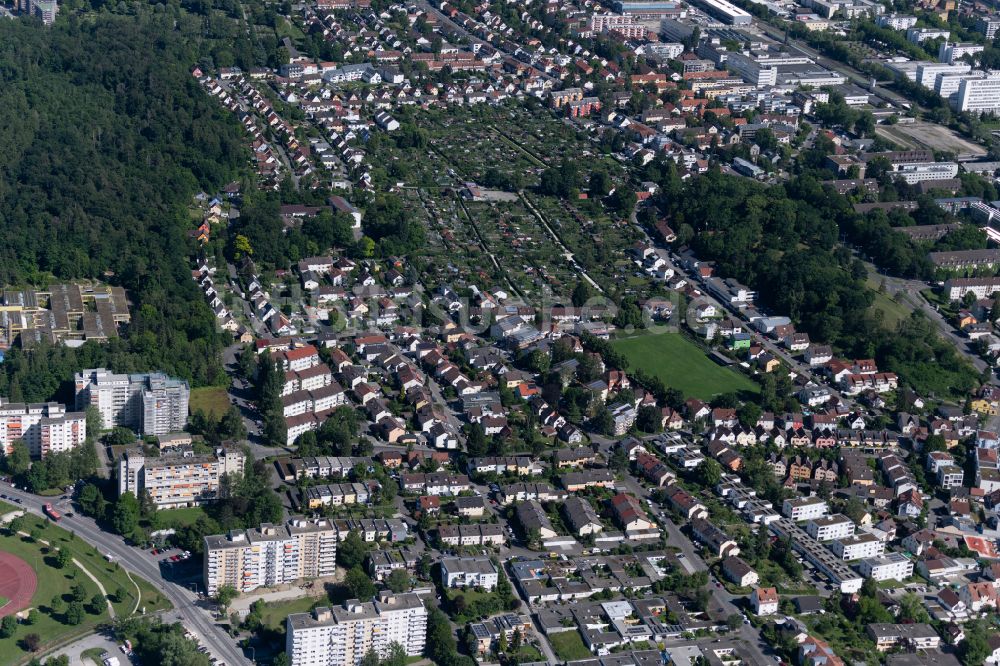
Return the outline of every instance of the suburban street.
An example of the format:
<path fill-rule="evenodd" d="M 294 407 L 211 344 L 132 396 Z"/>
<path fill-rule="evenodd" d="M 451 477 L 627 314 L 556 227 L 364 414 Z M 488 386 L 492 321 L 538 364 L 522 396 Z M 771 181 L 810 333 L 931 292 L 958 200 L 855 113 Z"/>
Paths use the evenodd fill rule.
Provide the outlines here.
<path fill-rule="evenodd" d="M 213 622 L 207 605 L 195 592 L 164 579 L 155 558 L 147 552 L 126 545 L 122 537 L 102 531 L 92 519 L 74 513 L 73 517 L 66 515 L 60 520 L 60 526 L 75 533 L 99 550 L 102 554 L 109 555 L 125 569 L 146 579 L 165 595 L 174 606 L 174 610 L 186 627 L 198 635 L 211 653 L 230 666 L 250 664 L 223 629 Z M 6 495 L 23 501 L 19 508 L 37 515 L 43 515 L 40 498 L 24 491 L 16 490 L 7 483 L 0 483 L 0 487 Z"/>

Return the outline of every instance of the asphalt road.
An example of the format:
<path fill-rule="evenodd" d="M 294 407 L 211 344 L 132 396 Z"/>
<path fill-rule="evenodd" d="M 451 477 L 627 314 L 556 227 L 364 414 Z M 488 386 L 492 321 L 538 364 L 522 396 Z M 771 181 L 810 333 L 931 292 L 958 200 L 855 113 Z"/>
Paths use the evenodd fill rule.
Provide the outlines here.
<path fill-rule="evenodd" d="M 205 605 L 199 605 L 199 598 L 197 594 L 163 578 L 156 559 L 147 552 L 126 545 L 120 536 L 110 534 L 100 529 L 93 520 L 75 513 L 72 517 L 64 515 L 59 526 L 71 531 L 95 547 L 103 554 L 110 555 L 127 570 L 144 578 L 166 596 L 174 606 L 174 610 L 186 627 L 201 637 L 203 643 L 212 654 L 229 666 L 244 666 L 251 663 L 223 629 L 213 622 Z M 43 499 L 26 492 L 14 489 L 7 482 L 1 482 L 0 487 L 7 496 L 22 500 L 20 508 L 37 515 L 43 515 L 41 508 Z M 131 585 L 127 580 L 122 580 L 123 585 Z"/>

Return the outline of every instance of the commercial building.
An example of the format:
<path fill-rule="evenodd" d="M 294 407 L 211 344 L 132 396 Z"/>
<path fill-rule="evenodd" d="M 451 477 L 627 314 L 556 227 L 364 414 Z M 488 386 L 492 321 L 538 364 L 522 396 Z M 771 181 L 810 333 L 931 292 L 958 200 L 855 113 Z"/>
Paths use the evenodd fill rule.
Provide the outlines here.
<path fill-rule="evenodd" d="M 259 588 L 291 583 L 303 579 L 334 575 L 336 570 L 336 555 L 338 531 L 331 520 L 309 520 L 297 517 L 281 527 L 264 523 L 257 529 L 233 531 L 226 535 L 212 535 L 204 537 L 205 548 L 203 578 L 207 594 L 212 595 L 222 586 L 231 586 L 240 594 Z"/>
<path fill-rule="evenodd" d="M 498 582 L 498 574 L 497 569 L 487 557 L 463 557 L 461 558 L 443 558 L 440 565 L 442 583 L 446 588 L 467 587 L 480 587 L 488 591 L 495 589 Z"/>
<path fill-rule="evenodd" d="M 183 380 L 170 378 L 161 373 L 119 374 L 101 369 L 88 369 L 76 374 L 74 378 L 76 402 L 76 409 L 82 411 L 88 406 L 94 406 L 102 416 L 102 428 L 108 429 L 119 426 L 129 427 L 144 435 L 160 435 L 183 430 L 187 420 L 190 391 L 188 383 Z"/>
<path fill-rule="evenodd" d="M 726 60 L 726 66 L 746 81 L 755 86 L 776 86 L 778 71 L 773 65 L 761 62 L 749 55 L 741 53 L 730 53 Z"/>
<path fill-rule="evenodd" d="M 751 24 L 752 20 L 752 16 L 747 12 L 725 0 L 693 0 L 692 4 L 714 17 L 727 24 L 739 26 L 747 26 Z"/>
<path fill-rule="evenodd" d="M 788 518 L 796 522 L 815 519 L 823 516 L 828 513 L 828 506 L 825 500 L 818 497 L 800 497 L 802 498 L 785 499 L 782 508 L 782 514 Z"/>
<path fill-rule="evenodd" d="M 863 558 L 879 557 L 883 555 L 885 547 L 885 543 L 873 535 L 865 533 L 855 535 L 834 541 L 830 545 L 830 550 L 844 561 L 850 561 Z"/>
<path fill-rule="evenodd" d="M 371 649 L 384 658 L 391 643 L 396 642 L 403 646 L 408 656 L 419 657 L 424 649 L 427 626 L 427 612 L 420 598 L 414 594 L 395 594 L 384 592 L 370 602 L 349 600 L 339 607 L 318 607 L 311 613 L 298 613 L 289 615 L 286 621 L 286 653 L 292 666 L 356 666 Z"/>
<path fill-rule="evenodd" d="M 58 403 L 10 403 L 0 397 L 0 450 L 6 454 L 12 452 L 14 441 L 23 440 L 31 456 L 36 457 L 44 457 L 49 454 L 67 451 L 83 444 L 86 439 L 86 415 L 82 412 L 67 412 L 65 406 Z"/>
<path fill-rule="evenodd" d="M 991 112 L 1000 110 L 1000 73 L 990 73 L 980 77 L 963 79 L 951 104 L 955 110 L 977 113 Z"/>
<path fill-rule="evenodd" d="M 241 449 L 234 447 L 220 447 L 213 455 L 196 455 L 189 449 L 179 449 L 162 452 L 159 457 L 146 457 L 139 447 L 126 451 L 119 460 L 118 489 L 119 495 L 130 491 L 137 497 L 147 491 L 158 508 L 174 508 L 197 505 L 217 499 L 222 477 L 227 474 L 243 474 L 245 455 Z"/>
<path fill-rule="evenodd" d="M 881 581 L 893 579 L 903 581 L 912 576 L 914 568 L 914 562 L 900 553 L 890 553 L 882 557 L 866 558 L 857 565 L 859 573 L 867 578 L 871 578 L 877 581 Z"/>
<path fill-rule="evenodd" d="M 807 533 L 816 540 L 823 542 L 848 537 L 853 535 L 855 531 L 855 524 L 848 518 L 841 514 L 834 514 L 834 515 L 818 517 L 812 520 L 807 524 L 806 529 Z"/>

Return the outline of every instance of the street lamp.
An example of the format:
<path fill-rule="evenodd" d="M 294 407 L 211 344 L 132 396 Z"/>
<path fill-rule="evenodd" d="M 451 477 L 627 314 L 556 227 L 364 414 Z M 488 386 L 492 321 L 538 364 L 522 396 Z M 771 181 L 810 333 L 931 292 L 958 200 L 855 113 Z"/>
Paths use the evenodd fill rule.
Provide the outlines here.
<path fill-rule="evenodd" d="M 250 657 L 251 662 L 256 663 L 255 656 L 255 647 L 251 646 L 247 646 L 251 653 L 251 659 Z"/>

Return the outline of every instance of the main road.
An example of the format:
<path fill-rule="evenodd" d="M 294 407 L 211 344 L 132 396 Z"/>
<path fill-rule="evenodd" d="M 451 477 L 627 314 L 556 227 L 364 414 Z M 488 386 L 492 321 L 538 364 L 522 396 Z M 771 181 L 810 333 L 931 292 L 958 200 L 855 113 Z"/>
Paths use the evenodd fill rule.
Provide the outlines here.
<path fill-rule="evenodd" d="M 106 555 L 113 557 L 123 568 L 146 579 L 170 600 L 185 626 L 197 634 L 213 655 L 229 666 L 245 666 L 251 663 L 241 652 L 223 629 L 212 621 L 207 610 L 196 605 L 199 599 L 197 594 L 163 578 L 156 560 L 146 552 L 128 546 L 121 537 L 101 530 L 93 520 L 76 513 L 72 516 L 65 515 L 60 521 L 60 526 L 71 531 Z M 37 515 L 43 515 L 41 508 L 43 499 L 29 493 L 15 489 L 6 482 L 0 485 L 7 496 L 21 500 L 20 508 Z M 122 585 L 128 587 L 127 581 L 123 580 Z"/>

